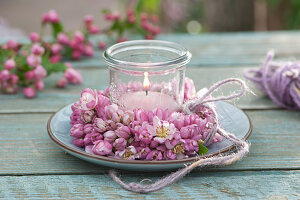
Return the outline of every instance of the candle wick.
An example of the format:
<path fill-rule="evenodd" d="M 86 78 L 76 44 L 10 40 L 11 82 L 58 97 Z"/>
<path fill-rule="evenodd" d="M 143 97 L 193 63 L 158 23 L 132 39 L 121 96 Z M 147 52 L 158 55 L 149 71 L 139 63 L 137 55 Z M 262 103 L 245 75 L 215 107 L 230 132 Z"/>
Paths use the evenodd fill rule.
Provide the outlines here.
<path fill-rule="evenodd" d="M 148 90 L 146 90 L 146 97 L 148 94 Z"/>

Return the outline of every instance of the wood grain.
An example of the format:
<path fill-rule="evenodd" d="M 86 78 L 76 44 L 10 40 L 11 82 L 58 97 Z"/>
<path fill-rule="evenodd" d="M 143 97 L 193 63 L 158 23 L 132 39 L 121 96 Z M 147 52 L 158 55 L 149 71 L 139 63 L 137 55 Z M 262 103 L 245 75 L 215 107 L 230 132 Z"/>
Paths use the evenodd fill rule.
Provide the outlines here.
<path fill-rule="evenodd" d="M 0 94 L 0 113 L 11 113 L 34 112 L 54 112 L 63 106 L 77 101 L 80 95 L 80 91 L 85 88 L 104 89 L 108 86 L 109 78 L 108 70 L 104 69 L 81 69 L 84 81 L 83 85 L 75 86 L 70 85 L 64 89 L 58 89 L 54 87 L 56 82 L 60 76 L 58 75 L 54 75 L 46 79 L 46 87 L 44 91 L 38 93 L 38 97 L 34 99 L 25 99 L 22 93 L 14 95 L 6 95 Z M 205 87 L 209 87 L 216 82 L 227 78 L 234 77 L 243 78 L 242 73 L 247 67 L 242 68 L 226 67 L 217 69 L 208 67 L 202 68 L 188 67 L 187 70 L 186 75 L 194 80 L 197 89 Z M 248 92 L 245 96 L 233 101 L 234 104 L 243 109 L 269 109 L 278 108 L 278 106 L 273 103 L 263 94 L 257 90 L 255 88 L 250 82 L 248 82 L 249 86 L 256 94 L 256 96 Z M 238 88 L 233 85 L 229 85 L 224 87 L 213 95 L 215 96 L 228 94 Z"/>
<path fill-rule="evenodd" d="M 0 147 L 1 145 L 0 158 L 1 162 L 0 169 L 0 174 L 46 174 L 103 173 L 107 171 L 107 168 L 87 163 L 63 152 L 49 138 L 46 131 L 46 122 L 50 116 L 49 114 L 0 114 Z M 241 161 L 228 167 L 209 169 L 218 171 L 227 170 L 258 170 L 281 169 L 300 169 L 300 136 L 299 132 L 300 128 L 300 113 L 288 111 L 247 111 L 248 114 L 252 120 L 254 127 L 253 132 L 249 140 L 252 144 L 249 155 Z"/>
<path fill-rule="evenodd" d="M 162 34 L 157 37 L 157 39 L 175 42 L 180 44 L 187 48 L 191 52 L 193 56 L 189 65 L 200 67 L 204 66 L 218 67 L 231 66 L 240 67 L 244 65 L 252 65 L 257 66 L 261 64 L 265 57 L 267 52 L 271 49 L 274 49 L 276 53 L 276 59 L 300 59 L 300 44 L 299 31 L 276 31 L 274 32 L 249 32 L 227 33 L 213 33 L 196 35 L 178 34 Z M 96 51 L 94 58 L 73 62 L 72 63 L 77 67 L 104 67 L 105 65 L 104 61 L 102 58 L 102 51 Z M 107 39 L 103 37 L 96 37 L 92 38 L 93 43 L 97 43 Z M 143 39 L 133 35 L 130 39 Z"/>
<path fill-rule="evenodd" d="M 124 190 L 110 179 L 107 175 L 70 175 L 48 176 L 20 176 L 0 177 L 0 198 L 7 199 L 87 199 L 157 199 L 239 199 L 247 198 L 248 199 L 300 199 L 300 171 L 270 171 L 266 172 L 262 172 L 213 172 L 191 173 L 178 182 L 171 186 L 156 192 L 149 194 L 137 194 Z M 134 175 L 123 175 L 122 178 L 129 182 L 134 181 L 140 181 L 146 178 L 154 180 L 162 176 L 162 174 L 155 174 Z"/>
<path fill-rule="evenodd" d="M 274 49 L 277 54 L 277 59 L 289 59 L 293 58 L 300 59 L 300 44 L 299 31 L 275 31 L 273 32 L 248 32 L 226 33 L 203 33 L 198 35 L 178 34 L 160 34 L 156 39 L 176 42 L 186 47 L 193 55 L 190 65 L 197 66 L 210 66 L 214 67 L 233 66 L 238 67 L 244 65 L 259 65 L 264 60 L 267 50 Z M 83 68 L 88 67 L 99 67 L 104 68 L 105 64 L 102 58 L 102 51 L 96 49 L 95 56 L 90 59 L 85 59 L 78 61 L 73 61 L 74 66 Z M 108 39 L 102 35 L 94 37 L 90 40 L 96 45 L 99 41 L 107 41 Z M 140 36 L 132 35 L 128 39 L 142 39 Z M 19 42 L 28 42 L 29 39 L 19 38 Z M 10 38 L 1 38 L 0 43 L 2 43 Z"/>

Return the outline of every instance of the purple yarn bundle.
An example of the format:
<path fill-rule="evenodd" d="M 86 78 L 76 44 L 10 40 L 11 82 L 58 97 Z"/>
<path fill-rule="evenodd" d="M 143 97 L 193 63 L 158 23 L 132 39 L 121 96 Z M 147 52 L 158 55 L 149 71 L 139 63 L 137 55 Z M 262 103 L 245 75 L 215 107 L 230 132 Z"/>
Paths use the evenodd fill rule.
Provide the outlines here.
<path fill-rule="evenodd" d="M 217 121 L 217 125 L 215 130 L 218 134 L 231 141 L 236 145 L 237 149 L 235 153 L 225 155 L 221 155 L 207 158 L 201 158 L 193 163 L 163 178 L 158 180 L 152 184 L 142 184 L 133 182 L 128 184 L 123 182 L 118 176 L 114 170 L 110 170 L 109 173 L 113 180 L 119 184 L 124 188 L 130 191 L 140 193 L 147 193 L 159 190 L 163 188 L 172 184 L 183 177 L 197 167 L 200 168 L 208 166 L 212 166 L 229 165 L 236 161 L 237 161 L 244 157 L 249 151 L 250 146 L 247 142 L 237 138 L 236 136 L 232 134 L 227 132 L 221 128 Z M 219 82 L 213 85 L 202 97 L 188 101 L 184 104 L 183 108 L 184 114 L 192 114 L 197 111 L 200 107 L 206 107 L 212 111 L 217 120 L 217 113 L 214 108 L 210 102 L 213 102 L 221 100 L 228 100 L 236 98 L 242 96 L 246 91 L 246 86 L 244 82 L 239 79 L 231 78 Z M 229 96 L 220 97 L 207 99 L 208 95 L 209 96 L 221 86 L 230 82 L 234 82 L 240 84 L 242 89 L 239 93 L 235 93 Z"/>
<path fill-rule="evenodd" d="M 266 58 L 265 62 L 261 68 L 257 69 L 251 69 L 244 71 L 244 76 L 251 81 L 256 84 L 256 86 L 268 95 L 273 102 L 282 107 L 287 109 L 294 110 L 300 110 L 300 62 L 288 62 L 284 63 L 272 62 L 274 55 L 274 51 L 269 51 Z"/>

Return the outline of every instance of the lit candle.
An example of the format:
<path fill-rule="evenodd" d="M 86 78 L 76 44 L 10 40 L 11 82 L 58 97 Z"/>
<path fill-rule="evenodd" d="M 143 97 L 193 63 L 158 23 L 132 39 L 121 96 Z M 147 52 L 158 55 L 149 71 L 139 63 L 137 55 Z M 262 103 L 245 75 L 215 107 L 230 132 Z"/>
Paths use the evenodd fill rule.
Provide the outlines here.
<path fill-rule="evenodd" d="M 127 110 L 131 110 L 135 108 L 141 108 L 148 111 L 148 110 L 152 110 L 156 108 L 165 109 L 163 110 L 167 109 L 170 113 L 178 110 L 178 105 L 172 96 L 159 92 L 149 91 L 150 88 L 149 73 L 145 71 L 144 76 L 143 87 L 144 91 L 130 92 L 123 94 L 120 99 L 121 103 L 122 106 Z"/>
<path fill-rule="evenodd" d="M 147 72 L 145 72 L 144 75 L 143 87 L 146 92 L 146 97 L 148 95 L 148 91 L 150 87 L 150 83 L 149 78 L 148 79 L 149 73 Z"/>
<path fill-rule="evenodd" d="M 166 108 L 170 112 L 178 111 L 183 103 L 184 97 L 185 66 L 189 61 L 192 55 L 185 48 L 175 43 L 165 41 L 149 40 L 139 40 L 135 41 L 129 41 L 116 44 L 108 48 L 103 55 L 105 60 L 108 64 L 110 76 L 110 100 L 125 110 L 131 110 L 137 108 L 141 108 L 148 111 L 157 108 L 165 110 Z"/>

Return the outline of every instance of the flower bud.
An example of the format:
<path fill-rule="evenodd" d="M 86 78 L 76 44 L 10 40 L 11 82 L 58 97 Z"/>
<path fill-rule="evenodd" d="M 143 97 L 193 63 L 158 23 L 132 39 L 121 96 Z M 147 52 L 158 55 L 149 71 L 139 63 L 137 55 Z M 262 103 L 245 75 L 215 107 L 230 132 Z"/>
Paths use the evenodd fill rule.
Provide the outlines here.
<path fill-rule="evenodd" d="M 40 39 L 40 37 L 38 33 L 36 32 L 31 32 L 29 37 L 32 43 L 38 42 Z"/>
<path fill-rule="evenodd" d="M 121 138 L 128 139 L 130 137 L 131 133 L 130 128 L 127 126 L 122 126 L 120 127 L 115 131 L 117 136 Z"/>
<path fill-rule="evenodd" d="M 92 149 L 93 153 L 97 155 L 107 155 L 111 153 L 112 151 L 112 146 L 108 141 L 104 140 L 101 140 L 97 141 L 94 145 Z"/>
<path fill-rule="evenodd" d="M 118 138 L 114 141 L 113 146 L 114 147 L 118 150 L 124 150 L 126 147 L 127 143 L 126 139 L 122 138 Z"/>
<path fill-rule="evenodd" d="M 83 124 L 76 124 L 72 126 L 70 130 L 70 136 L 77 138 L 81 138 L 85 135 L 83 131 Z"/>
<path fill-rule="evenodd" d="M 67 84 L 67 79 L 65 78 L 61 78 L 57 81 L 56 86 L 59 88 L 64 88 Z"/>
<path fill-rule="evenodd" d="M 104 140 L 105 140 L 111 143 L 114 141 L 115 141 L 115 140 L 117 137 L 116 133 L 113 131 L 106 131 L 104 134 Z"/>
<path fill-rule="evenodd" d="M 39 90 L 37 91 L 42 91 L 44 87 L 44 82 L 41 80 L 37 80 L 35 83 L 35 89 Z"/>
<path fill-rule="evenodd" d="M 23 90 L 23 94 L 24 94 L 26 98 L 34 98 L 36 95 L 35 90 L 31 87 L 25 87 Z"/>
<path fill-rule="evenodd" d="M 9 71 L 13 69 L 14 67 L 15 69 L 16 64 L 15 60 L 11 59 L 7 60 L 6 61 L 4 64 L 5 69 L 9 70 Z"/>

